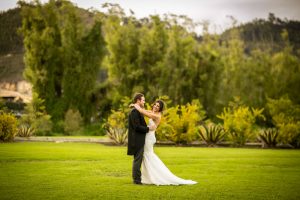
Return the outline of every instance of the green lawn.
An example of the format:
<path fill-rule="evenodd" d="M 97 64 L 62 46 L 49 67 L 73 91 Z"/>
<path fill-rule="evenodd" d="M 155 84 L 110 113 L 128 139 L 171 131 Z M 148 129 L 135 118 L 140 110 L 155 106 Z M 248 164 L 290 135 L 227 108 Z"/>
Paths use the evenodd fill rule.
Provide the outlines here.
<path fill-rule="evenodd" d="M 127 156 L 125 147 L 104 146 L 99 144 L 79 143 L 43 143 L 26 142 L 22 143 L 0 143 L 0 200 L 22 199 L 26 200 L 33 199 L 41 200 L 52 199 L 59 200 L 66 199 L 70 200 L 77 199 L 156 199 L 256 199 L 300 199 L 300 150 L 275 150 L 253 149 L 227 148 L 168 147 L 156 147 L 155 151 L 173 173 L 181 177 L 198 181 L 198 185 L 180 186 L 159 186 L 133 185 L 131 179 L 131 167 L 132 157 Z"/>

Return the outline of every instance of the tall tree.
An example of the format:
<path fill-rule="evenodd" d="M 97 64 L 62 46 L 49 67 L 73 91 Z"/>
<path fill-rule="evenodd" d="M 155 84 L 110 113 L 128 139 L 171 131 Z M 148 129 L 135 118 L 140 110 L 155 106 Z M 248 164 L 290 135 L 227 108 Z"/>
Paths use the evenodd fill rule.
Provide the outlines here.
<path fill-rule="evenodd" d="M 167 47 L 168 37 L 166 27 L 166 23 L 159 18 L 159 16 L 150 16 L 150 23 L 145 23 L 141 29 L 141 36 L 139 48 L 138 61 L 138 66 L 140 70 L 141 68 L 143 73 L 140 78 L 140 82 L 144 91 L 149 99 L 154 100 L 156 97 L 164 95 L 163 88 L 160 84 L 160 80 L 162 79 L 161 75 L 163 70 L 164 64 L 164 60 L 166 52 Z"/>
<path fill-rule="evenodd" d="M 299 57 L 293 55 L 293 47 L 290 45 L 287 31 L 282 31 L 282 37 L 285 42 L 285 46 L 283 50 L 273 55 L 271 60 L 272 64 L 272 68 L 271 73 L 273 80 L 272 84 L 272 88 L 270 88 L 269 96 L 273 98 L 279 98 L 284 95 L 288 94 L 290 99 L 297 104 L 300 104 L 300 95 L 299 91 L 300 85 L 300 62 Z"/>
<path fill-rule="evenodd" d="M 61 36 L 58 15 L 59 9 L 53 0 L 43 6 L 39 1 L 29 4 L 22 1 L 18 1 L 22 9 L 22 15 L 23 19 L 22 24 L 22 32 L 24 37 L 25 57 L 25 64 L 26 66 L 24 74 L 26 79 L 32 83 L 34 92 L 36 92 L 41 98 L 45 100 L 46 111 L 52 115 L 52 116 L 57 117 L 53 111 L 56 111 L 56 104 L 62 100 L 62 94 L 61 79 L 63 75 L 62 58 L 62 51 Z M 63 115 L 63 113 L 59 113 L 58 115 Z"/>
<path fill-rule="evenodd" d="M 60 0 L 50 0 L 47 4 L 42 4 L 38 1 L 27 3 L 23 1 L 18 1 L 22 9 L 23 22 L 21 30 L 24 36 L 25 56 L 25 76 L 33 85 L 33 90 L 38 94 L 40 98 L 44 99 L 47 112 L 51 115 L 54 121 L 58 121 L 63 119 L 65 111 L 70 108 L 78 109 L 86 121 L 92 116 L 94 104 L 93 92 L 97 75 L 101 61 L 104 55 L 104 49 L 105 45 L 101 29 L 101 22 L 95 21 L 92 26 L 82 23 L 74 5 L 68 1 Z"/>
<path fill-rule="evenodd" d="M 169 95 L 175 102 L 173 103 L 182 104 L 187 102 L 195 97 L 195 92 L 193 86 L 191 77 L 193 70 L 197 67 L 198 63 L 197 57 L 197 43 L 192 34 L 189 33 L 183 26 L 179 24 L 175 16 L 168 32 L 168 43 L 167 52 L 164 61 L 164 67 L 162 71 L 162 75 L 160 81 L 165 93 Z"/>
<path fill-rule="evenodd" d="M 141 76 L 143 72 L 138 66 L 138 57 L 140 37 L 140 31 L 137 27 L 137 20 L 133 17 L 125 17 L 123 14 L 123 10 L 117 5 L 111 4 L 107 4 L 109 10 L 107 19 L 105 23 L 105 32 L 109 34 L 105 34 L 105 41 L 107 42 L 108 54 L 108 70 L 110 82 L 113 86 L 112 88 L 111 95 L 113 102 L 118 102 L 124 96 L 130 96 L 132 93 L 132 91 L 143 91 L 142 85 L 139 81 Z"/>
<path fill-rule="evenodd" d="M 204 23 L 203 26 L 203 32 L 202 39 L 199 43 L 197 59 L 198 59 L 198 65 L 190 76 L 193 78 L 193 87 L 196 93 L 195 96 L 199 98 L 205 109 L 209 118 L 215 118 L 216 114 L 220 112 L 222 108 L 221 102 L 222 98 L 219 94 L 221 86 L 221 76 L 224 69 L 224 65 L 221 55 L 222 49 L 219 43 L 219 36 L 215 34 L 208 33 L 208 24 Z"/>

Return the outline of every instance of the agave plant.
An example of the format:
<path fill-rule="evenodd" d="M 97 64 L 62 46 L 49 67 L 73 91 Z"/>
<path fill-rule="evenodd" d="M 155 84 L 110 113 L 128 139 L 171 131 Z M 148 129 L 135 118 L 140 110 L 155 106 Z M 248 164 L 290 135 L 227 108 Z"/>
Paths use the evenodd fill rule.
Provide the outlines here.
<path fill-rule="evenodd" d="M 121 129 L 109 127 L 109 128 L 106 129 L 107 133 L 107 135 L 110 139 L 114 141 L 115 144 L 122 145 L 126 143 L 128 135 L 128 130 L 126 129 Z"/>
<path fill-rule="evenodd" d="M 30 127 L 24 125 L 22 126 L 18 129 L 18 136 L 23 137 L 29 137 L 33 135 L 34 131 L 34 129 Z"/>
<path fill-rule="evenodd" d="M 198 134 L 205 143 L 209 146 L 214 146 L 216 145 L 223 140 L 226 133 L 221 125 L 216 125 L 212 124 L 208 126 L 206 125 L 202 125 L 198 130 Z"/>
<path fill-rule="evenodd" d="M 278 129 L 274 128 L 269 128 L 264 130 L 259 133 L 259 138 L 263 143 L 263 147 L 267 146 L 268 147 L 275 147 L 278 141 L 277 140 L 278 135 L 279 133 Z"/>

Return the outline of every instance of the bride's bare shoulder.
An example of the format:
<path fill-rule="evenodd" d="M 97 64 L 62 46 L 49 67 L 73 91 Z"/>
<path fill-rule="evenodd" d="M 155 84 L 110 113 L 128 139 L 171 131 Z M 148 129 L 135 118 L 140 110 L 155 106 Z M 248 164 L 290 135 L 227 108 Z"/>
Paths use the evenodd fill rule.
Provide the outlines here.
<path fill-rule="evenodd" d="M 153 118 L 153 120 L 157 126 L 160 122 L 161 118 L 161 114 L 156 114 L 156 116 L 157 117 Z"/>

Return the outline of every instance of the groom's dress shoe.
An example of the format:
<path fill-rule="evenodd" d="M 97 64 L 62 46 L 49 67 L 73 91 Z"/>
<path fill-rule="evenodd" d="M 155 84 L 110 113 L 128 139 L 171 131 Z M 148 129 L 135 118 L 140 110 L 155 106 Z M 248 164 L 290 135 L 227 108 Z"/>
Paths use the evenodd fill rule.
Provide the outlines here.
<path fill-rule="evenodd" d="M 134 182 L 134 184 L 141 185 L 143 184 L 140 182 Z"/>

